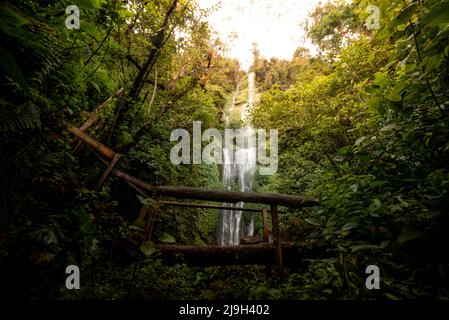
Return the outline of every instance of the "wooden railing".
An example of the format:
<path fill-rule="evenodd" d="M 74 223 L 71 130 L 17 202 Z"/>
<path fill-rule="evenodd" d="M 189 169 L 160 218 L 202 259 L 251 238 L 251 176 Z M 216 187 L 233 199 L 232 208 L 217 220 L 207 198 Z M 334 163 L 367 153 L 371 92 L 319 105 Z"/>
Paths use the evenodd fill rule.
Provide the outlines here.
<path fill-rule="evenodd" d="M 272 227 L 276 267 L 277 274 L 282 277 L 284 272 L 284 268 L 281 238 L 279 224 L 279 213 L 278 206 L 293 207 L 298 208 L 316 206 L 318 203 L 317 199 L 298 196 L 279 194 L 236 192 L 228 191 L 176 186 L 158 186 L 150 184 L 115 168 L 120 160 L 121 155 L 91 137 L 79 128 L 69 127 L 68 131 L 74 135 L 83 142 L 100 153 L 100 160 L 106 164 L 107 166 L 96 185 L 94 190 L 100 191 L 107 178 L 111 174 L 122 179 L 141 194 L 146 195 L 145 192 L 148 191 L 158 196 L 160 206 L 178 206 L 194 208 L 224 209 L 229 210 L 238 210 L 244 212 L 261 212 L 263 225 L 263 241 L 268 244 L 270 233 L 268 219 L 268 212 L 271 211 Z M 269 205 L 270 209 L 265 207 L 261 209 L 239 208 L 217 205 L 167 201 L 159 199 L 163 196 L 186 199 L 204 200 L 208 201 L 224 203 L 233 203 L 242 202 Z M 143 241 L 147 241 L 151 236 L 155 219 L 155 213 L 154 209 L 142 207 L 139 214 L 139 219 L 145 222 L 145 228 Z M 171 251 L 167 246 L 160 246 L 161 250 Z M 229 247 L 222 251 L 229 251 Z"/>

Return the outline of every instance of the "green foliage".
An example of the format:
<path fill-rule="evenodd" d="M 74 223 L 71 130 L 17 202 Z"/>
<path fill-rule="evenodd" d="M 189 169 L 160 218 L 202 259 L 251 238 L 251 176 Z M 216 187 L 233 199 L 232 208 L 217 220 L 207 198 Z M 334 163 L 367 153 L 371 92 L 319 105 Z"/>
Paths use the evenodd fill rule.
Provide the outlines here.
<path fill-rule="evenodd" d="M 364 8 L 365 1 L 356 1 L 349 5 L 332 3 L 314 11 L 315 23 L 308 33 L 334 59 L 323 58 L 329 65 L 328 69 L 317 69 L 317 60 L 309 59 L 308 73 L 284 90 L 275 85 L 264 94 L 253 112 L 253 121 L 261 127 L 281 128 L 279 172 L 268 180 L 265 189 L 288 193 L 306 193 L 320 197 L 321 208 L 296 214 L 288 221 L 295 224 L 296 228 L 288 227 L 290 235 L 307 227 L 316 229 L 303 237 L 295 236 L 308 243 L 317 243 L 322 250 L 335 252 L 331 267 L 323 259 L 308 267 L 306 274 L 313 271 L 318 273 L 298 276 L 304 281 L 292 288 L 290 297 L 309 298 L 374 298 L 363 291 L 363 277 L 357 276 L 369 263 L 380 265 L 389 291 L 375 298 L 405 299 L 422 295 L 437 298 L 448 297 L 443 283 L 447 283 L 447 275 L 439 270 L 447 258 L 449 243 L 447 236 L 448 207 L 447 196 L 448 131 L 447 120 L 448 88 L 447 83 L 447 36 L 446 1 L 432 1 L 425 5 L 420 2 L 379 2 L 381 8 L 387 9 L 382 21 L 383 29 L 376 33 L 367 33 L 352 23 L 360 13 L 357 8 Z M 342 29 L 354 34 L 343 45 L 341 37 L 345 34 L 333 30 Z M 315 279 L 329 279 L 322 282 Z"/>
<path fill-rule="evenodd" d="M 1 216 L 0 245 L 2 271 L 9 275 L 9 280 L 1 288 L 11 297 L 44 298 L 59 297 L 55 290 L 61 284 L 60 273 L 71 262 L 89 271 L 82 276 L 94 288 L 83 296 L 117 298 L 122 292 L 114 292 L 112 283 L 99 287 L 93 280 L 99 271 L 109 275 L 116 265 L 127 266 L 110 276 L 118 276 L 113 281 L 124 282 L 132 265 L 141 253 L 137 244 L 144 234 L 142 221 L 136 220 L 141 204 L 130 187 L 109 177 L 101 192 L 90 192 L 104 169 L 92 152 L 75 142 L 64 129 L 69 125 L 81 126 L 95 112 L 99 119 L 86 132 L 112 148 L 132 144 L 132 149 L 119 161 L 120 168 L 154 184 L 180 184 L 218 188 L 220 184 L 217 166 L 174 166 L 167 157 L 173 144 L 169 139 L 171 130 L 181 127 L 191 128 L 193 120 L 202 120 L 204 127 L 219 127 L 219 120 L 228 94 L 242 74 L 237 63 L 216 53 L 213 60 L 224 72 L 203 68 L 208 51 L 214 51 L 207 25 L 198 20 L 203 15 L 191 6 L 184 11 L 177 10 L 189 5 L 187 1 L 179 1 L 174 17 L 169 20 L 170 29 L 175 26 L 192 36 L 181 53 L 174 35 L 170 33 L 155 63 L 155 67 L 137 100 L 130 103 L 130 107 L 112 138 L 118 142 L 114 147 L 108 140 L 118 108 L 127 95 L 138 70 L 143 64 L 151 48 L 154 35 L 164 20 L 164 13 L 170 5 L 169 1 L 133 2 L 88 0 L 77 3 L 81 11 L 81 29 L 69 31 L 65 26 L 67 1 L 47 1 L 43 3 L 27 1 L 3 2 L 0 7 L 1 64 L 0 135 Z M 159 215 L 151 241 L 162 243 L 191 242 L 202 232 L 198 226 L 198 215 L 176 209 L 177 216 L 164 212 Z M 124 94 L 97 110 L 93 110 L 116 92 L 123 87 Z M 150 196 L 140 199 L 146 207 L 158 209 L 156 200 Z M 153 258 L 155 248 L 148 242 L 141 247 L 143 254 Z M 152 124 L 140 139 L 135 138 L 143 124 Z M 122 250 L 130 242 L 135 250 Z M 23 279 L 20 287 L 13 281 Z"/>
<path fill-rule="evenodd" d="M 154 194 L 135 196 L 135 189 L 110 176 L 100 192 L 91 191 L 104 169 L 94 153 L 72 141 L 65 129 L 69 125 L 80 126 L 95 113 L 99 120 L 85 132 L 111 147 L 124 153 L 118 168 L 154 185 L 176 185 L 221 188 L 219 165 L 174 166 L 168 158 L 174 142 L 169 139 L 172 129 L 184 128 L 191 132 L 193 121 L 202 121 L 202 128 L 223 128 L 223 115 L 238 83 L 242 86 L 236 104 L 246 104 L 247 80 L 236 61 L 222 56 L 221 41 L 212 41 L 211 31 L 202 19 L 206 13 L 181 0 L 166 21 L 172 1 L 78 1 L 83 15 L 81 30 L 68 30 L 64 24 L 67 1 L 28 1 L 2 2 L 0 9 L 1 62 L 0 135 L 0 262 L 2 274 L 9 275 L 0 288 L 11 298 L 116 299 L 130 298 L 159 299 L 388 299 L 447 299 L 449 180 L 449 91 L 448 82 L 449 32 L 448 1 L 377 1 L 382 13 L 381 30 L 365 30 L 367 0 L 335 1 L 317 7 L 311 15 L 313 23 L 307 30 L 312 41 L 320 46 L 321 54 L 313 58 L 304 47 L 298 49 L 291 60 L 263 59 L 255 46 L 252 70 L 256 74 L 257 98 L 251 116 L 254 127 L 279 129 L 279 171 L 271 177 L 258 177 L 254 190 L 318 196 L 321 206 L 305 210 L 290 210 L 282 219 L 283 237 L 314 253 L 314 257 L 304 260 L 299 269 L 290 268 L 285 283 L 264 275 L 264 267 L 227 267 L 193 268 L 182 264 L 165 266 L 154 244 L 213 244 L 218 217 L 217 211 L 160 206 Z M 83 270 L 83 287 L 75 293 L 65 290 L 60 274 L 67 264 L 78 264 Z M 365 267 L 370 264 L 381 266 L 382 290 L 365 291 Z M 152 210 L 156 218 L 151 238 L 143 243 L 144 221 L 136 218 L 143 208 Z M 157 37 L 165 20 L 170 28 L 190 36 L 183 39 L 166 33 L 161 45 Z M 124 92 L 104 107 L 94 109 L 122 88 Z M 150 66 L 142 79 L 138 77 L 146 61 Z M 241 125 L 240 120 L 230 119 L 233 126 Z M 260 229 L 260 218 L 256 218 L 256 229 Z"/>
<path fill-rule="evenodd" d="M 146 257 L 150 257 L 156 250 L 152 241 L 147 241 L 141 245 L 140 248 L 140 249 L 142 252 Z"/>

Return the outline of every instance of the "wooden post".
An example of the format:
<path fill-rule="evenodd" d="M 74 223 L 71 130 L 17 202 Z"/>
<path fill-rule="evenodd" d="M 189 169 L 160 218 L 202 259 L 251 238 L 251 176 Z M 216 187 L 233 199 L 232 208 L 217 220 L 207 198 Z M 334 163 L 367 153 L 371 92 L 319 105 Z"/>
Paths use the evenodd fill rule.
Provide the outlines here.
<path fill-rule="evenodd" d="M 269 233 L 268 216 L 268 210 L 267 208 L 263 208 L 262 211 L 263 230 L 263 242 L 269 242 Z"/>
<path fill-rule="evenodd" d="M 142 222 L 142 224 L 145 220 L 146 214 L 148 210 L 143 204 L 139 212 L 138 220 Z"/>
<path fill-rule="evenodd" d="M 258 193 L 238 192 L 219 190 L 214 190 L 198 188 L 173 186 L 156 186 L 148 183 L 117 169 L 113 169 L 112 174 L 124 180 L 128 181 L 141 188 L 157 194 L 161 196 L 168 196 L 177 198 L 203 200 L 221 202 L 233 203 L 242 201 L 246 203 L 257 203 L 271 205 L 281 205 L 291 207 L 308 207 L 315 206 L 319 204 L 317 200 L 313 198 L 308 198 L 297 196 L 278 194 Z"/>
<path fill-rule="evenodd" d="M 274 238 L 275 252 L 276 268 L 276 272 L 278 276 L 282 279 L 284 276 L 283 261 L 281 240 L 279 226 L 279 221 L 278 216 L 277 205 L 271 205 L 272 225 Z"/>
<path fill-rule="evenodd" d="M 263 231 L 263 242 L 265 243 L 269 243 L 269 234 L 268 215 L 268 208 L 263 208 L 262 211 Z M 266 264 L 268 265 L 265 265 L 265 275 L 268 277 L 270 277 L 272 273 L 272 267 L 270 264 Z"/>
<path fill-rule="evenodd" d="M 113 156 L 113 157 L 111 161 L 97 183 L 95 187 L 95 191 L 99 192 L 101 189 L 106 179 L 114 168 L 121 156 L 121 154 L 117 153 Z"/>
<path fill-rule="evenodd" d="M 146 226 L 145 227 L 143 238 L 143 242 L 145 242 L 152 238 L 151 237 L 154 225 L 154 223 L 156 219 L 156 210 L 153 208 L 149 208 L 147 212 Z"/>
<path fill-rule="evenodd" d="M 84 132 L 77 128 L 73 127 L 69 127 L 68 130 L 70 132 L 84 142 L 100 152 L 105 156 L 110 159 L 114 158 L 116 152 L 97 141 L 93 138 L 88 135 Z"/>

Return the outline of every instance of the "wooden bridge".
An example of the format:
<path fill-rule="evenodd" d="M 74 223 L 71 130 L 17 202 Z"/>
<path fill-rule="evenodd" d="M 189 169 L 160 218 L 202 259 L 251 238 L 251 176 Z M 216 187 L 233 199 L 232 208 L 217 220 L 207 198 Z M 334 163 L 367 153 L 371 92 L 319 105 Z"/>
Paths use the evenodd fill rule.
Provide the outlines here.
<path fill-rule="evenodd" d="M 282 278 L 284 270 L 284 252 L 292 261 L 297 260 L 305 254 L 298 246 L 282 242 L 279 226 L 279 206 L 300 208 L 319 205 L 316 199 L 297 196 L 278 194 L 237 192 L 186 187 L 170 186 L 156 186 L 141 180 L 115 168 L 122 155 L 107 147 L 84 132 L 95 120 L 92 115 L 80 128 L 71 127 L 67 130 L 81 141 L 97 151 L 100 160 L 106 164 L 106 168 L 95 187 L 95 190 L 99 191 L 110 174 L 122 179 L 140 194 L 146 196 L 146 190 L 159 196 L 159 206 L 178 206 L 196 208 L 204 208 L 238 210 L 244 213 L 251 212 L 258 212 L 262 213 L 263 229 L 263 242 L 258 244 L 233 246 L 199 246 L 159 245 L 155 246 L 167 260 L 205 265 L 255 264 L 270 265 L 276 264 L 276 274 Z M 163 196 L 185 199 L 203 200 L 222 203 L 234 203 L 242 201 L 246 203 L 256 203 L 270 206 L 270 210 L 266 207 L 261 209 L 239 208 L 218 205 L 168 201 L 162 200 Z M 142 206 L 138 219 L 144 223 L 143 243 L 150 239 L 157 214 L 156 210 Z M 270 233 L 268 217 L 271 212 L 272 230 Z M 273 236 L 273 244 L 268 240 L 271 232 Z"/>

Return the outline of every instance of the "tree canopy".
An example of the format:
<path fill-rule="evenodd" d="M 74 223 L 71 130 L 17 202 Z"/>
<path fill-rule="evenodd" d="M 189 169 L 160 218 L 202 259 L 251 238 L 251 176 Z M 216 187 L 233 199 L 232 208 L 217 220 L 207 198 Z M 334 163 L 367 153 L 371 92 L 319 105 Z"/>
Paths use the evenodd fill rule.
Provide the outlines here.
<path fill-rule="evenodd" d="M 225 45 L 206 22 L 207 12 L 194 1 L 182 0 L 124 1 L 78 0 L 80 29 L 66 28 L 68 1 L 17 0 L 0 2 L 1 66 L 0 131 L 0 269 L 7 277 L 0 287 L 11 299 L 142 299 L 449 299 L 449 290 L 449 0 L 376 1 L 380 14 L 380 30 L 367 28 L 370 0 L 332 1 L 318 6 L 311 14 L 306 36 L 320 49 L 316 56 L 300 45 L 290 60 L 263 57 L 256 45 L 253 49 L 253 63 L 248 72 L 255 72 L 256 98 L 249 117 L 252 127 L 279 130 L 279 167 L 276 175 L 258 176 L 253 191 L 317 197 L 320 205 L 303 209 L 287 209 L 281 218 L 282 238 L 314 253 L 314 257 L 288 269 L 284 281 L 264 273 L 264 266 L 199 268 L 184 264 L 166 265 L 154 244 L 185 244 L 204 245 L 214 243 L 219 214 L 216 209 L 163 207 L 155 194 L 138 194 L 133 186 L 110 176 L 100 190 L 93 189 L 105 169 L 97 154 L 69 134 L 67 126 L 81 127 L 90 136 L 123 155 L 118 168 L 154 185 L 200 187 L 220 190 L 222 165 L 174 165 L 169 158 L 174 142 L 169 140 L 172 130 L 185 127 L 191 134 L 193 121 L 201 121 L 203 128 L 224 129 L 230 117 L 233 127 L 241 126 L 229 106 L 247 104 L 248 76 L 236 60 L 228 57 Z M 67 265 L 78 265 L 84 275 L 81 290 L 67 291 L 62 276 Z M 138 214 L 142 208 L 158 212 L 149 241 L 139 245 L 146 230 Z M 382 290 L 366 290 L 366 266 L 380 266 Z M 262 217 L 255 217 L 255 230 L 262 230 Z M 241 96 L 232 96 L 240 86 Z"/>

